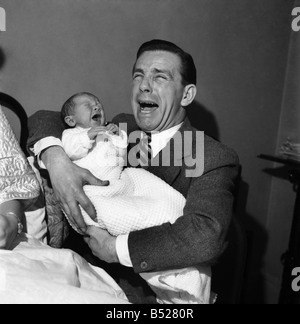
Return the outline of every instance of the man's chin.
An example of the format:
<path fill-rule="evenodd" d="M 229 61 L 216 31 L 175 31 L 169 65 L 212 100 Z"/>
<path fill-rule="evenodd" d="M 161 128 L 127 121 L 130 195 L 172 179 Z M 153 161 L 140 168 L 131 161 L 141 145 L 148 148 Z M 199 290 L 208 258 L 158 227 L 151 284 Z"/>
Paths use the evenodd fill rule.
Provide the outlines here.
<path fill-rule="evenodd" d="M 144 131 L 148 132 L 153 131 L 158 129 L 159 123 L 154 119 L 156 118 L 144 118 L 140 116 L 136 116 L 136 121 L 140 129 L 144 130 Z"/>
<path fill-rule="evenodd" d="M 154 121 L 148 120 L 143 120 L 138 122 L 138 126 L 139 126 L 141 130 L 148 132 L 153 131 L 155 130 L 156 126 L 153 122 Z"/>

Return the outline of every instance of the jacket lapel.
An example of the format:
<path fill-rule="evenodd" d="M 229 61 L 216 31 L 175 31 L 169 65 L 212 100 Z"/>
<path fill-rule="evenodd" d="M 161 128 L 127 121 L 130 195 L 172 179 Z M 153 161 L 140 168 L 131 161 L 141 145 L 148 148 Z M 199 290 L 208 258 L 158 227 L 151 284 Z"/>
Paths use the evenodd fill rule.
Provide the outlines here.
<path fill-rule="evenodd" d="M 171 140 L 168 144 L 159 154 L 159 166 L 155 166 L 155 164 L 152 159 L 151 164 L 147 169 L 148 171 L 154 174 L 166 182 L 171 186 L 175 181 L 181 172 L 183 168 L 184 164 L 184 158 L 192 154 L 191 147 L 189 145 L 185 151 L 184 148 L 183 142 L 184 136 L 185 131 L 192 131 L 191 125 L 188 119 L 186 118 L 183 123 L 183 124 L 174 137 L 175 141 Z M 176 144 L 176 136 L 178 136 L 179 140 L 183 145 Z"/>

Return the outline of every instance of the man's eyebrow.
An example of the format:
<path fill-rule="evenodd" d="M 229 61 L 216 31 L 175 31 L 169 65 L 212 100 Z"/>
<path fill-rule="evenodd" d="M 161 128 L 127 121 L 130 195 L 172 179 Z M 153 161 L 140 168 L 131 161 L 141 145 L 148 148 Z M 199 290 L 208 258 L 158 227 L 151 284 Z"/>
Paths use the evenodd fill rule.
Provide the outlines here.
<path fill-rule="evenodd" d="M 144 73 L 144 70 L 140 68 L 134 68 L 133 71 L 133 73 Z"/>
<path fill-rule="evenodd" d="M 174 78 L 172 72 L 169 70 L 163 70 L 155 68 L 152 70 L 156 73 L 160 73 L 165 74 L 171 78 L 172 79 Z"/>
<path fill-rule="evenodd" d="M 174 80 L 174 77 L 171 71 L 169 70 L 164 70 L 156 68 L 155 67 L 152 71 L 153 73 L 158 74 L 160 73 L 165 74 L 172 80 Z M 133 74 L 135 73 L 139 73 L 144 74 L 144 70 L 141 68 L 134 68 L 133 73 Z"/>

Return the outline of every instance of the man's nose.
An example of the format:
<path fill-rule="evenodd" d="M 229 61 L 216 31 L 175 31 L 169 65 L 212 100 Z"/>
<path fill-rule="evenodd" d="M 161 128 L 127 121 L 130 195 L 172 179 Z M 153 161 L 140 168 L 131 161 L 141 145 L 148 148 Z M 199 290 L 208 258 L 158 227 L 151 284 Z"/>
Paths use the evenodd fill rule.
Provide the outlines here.
<path fill-rule="evenodd" d="M 143 78 L 140 84 L 140 88 L 141 92 L 152 92 L 152 88 L 151 81 L 150 79 L 145 77 L 146 78 Z"/>

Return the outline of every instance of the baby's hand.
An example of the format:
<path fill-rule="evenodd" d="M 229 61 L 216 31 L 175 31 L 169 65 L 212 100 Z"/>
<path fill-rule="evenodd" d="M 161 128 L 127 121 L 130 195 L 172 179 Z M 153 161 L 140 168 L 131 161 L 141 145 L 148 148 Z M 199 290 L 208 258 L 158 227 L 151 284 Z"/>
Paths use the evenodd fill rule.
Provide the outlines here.
<path fill-rule="evenodd" d="M 119 135 L 119 130 L 118 126 L 112 123 L 110 123 L 110 124 L 106 126 L 107 131 L 116 135 Z"/>
<path fill-rule="evenodd" d="M 92 128 L 88 131 L 88 135 L 91 140 L 94 140 L 96 138 L 98 134 L 102 132 L 103 133 L 107 131 L 107 127 L 105 126 L 97 126 Z"/>

